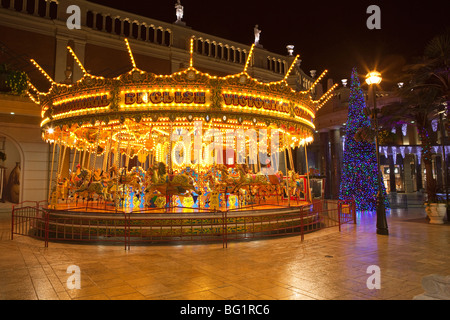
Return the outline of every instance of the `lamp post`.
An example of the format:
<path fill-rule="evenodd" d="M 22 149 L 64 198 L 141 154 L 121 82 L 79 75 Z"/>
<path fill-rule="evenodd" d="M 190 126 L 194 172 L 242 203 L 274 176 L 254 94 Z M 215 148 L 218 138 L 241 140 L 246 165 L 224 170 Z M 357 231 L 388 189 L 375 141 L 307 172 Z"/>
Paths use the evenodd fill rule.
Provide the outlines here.
<path fill-rule="evenodd" d="M 388 229 L 386 217 L 386 210 L 384 200 L 384 196 L 382 190 L 382 180 L 380 163 L 379 148 L 379 137 L 378 116 L 378 112 L 376 104 L 376 94 L 375 90 L 376 86 L 381 83 L 382 78 L 380 73 L 376 71 L 371 71 L 366 76 L 366 82 L 369 86 L 369 98 L 372 94 L 373 104 L 373 114 L 375 122 L 375 128 L 376 132 L 375 139 L 376 152 L 378 176 L 378 182 L 377 205 L 376 211 L 377 219 L 377 234 L 384 235 L 388 235 Z"/>

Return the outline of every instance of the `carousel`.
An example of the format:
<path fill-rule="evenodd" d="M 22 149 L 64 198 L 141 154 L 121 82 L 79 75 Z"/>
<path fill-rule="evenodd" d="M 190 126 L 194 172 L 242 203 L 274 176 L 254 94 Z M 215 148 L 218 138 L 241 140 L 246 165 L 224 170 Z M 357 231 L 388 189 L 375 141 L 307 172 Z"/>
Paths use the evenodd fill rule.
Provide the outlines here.
<path fill-rule="evenodd" d="M 295 92 L 286 81 L 297 60 L 298 55 L 281 81 L 264 83 L 252 78 L 247 72 L 253 51 L 253 45 L 241 73 L 222 77 L 211 76 L 195 69 L 193 58 L 194 38 L 190 43 L 189 68 L 170 75 L 159 75 L 139 69 L 135 62 L 129 43 L 125 40 L 131 63 L 130 71 L 115 78 L 105 78 L 89 74 L 69 46 L 68 49 L 85 75 L 74 84 L 55 83 L 35 60 L 31 61 L 52 84 L 47 93 L 40 92 L 29 82 L 29 97 L 41 107 L 41 123 L 42 139 L 49 143 L 51 148 L 51 176 L 48 187 L 48 206 L 61 211 L 87 207 L 89 212 L 102 213 L 158 213 L 162 214 L 232 211 L 251 211 L 299 205 L 311 201 L 308 172 L 295 172 L 292 153 L 293 148 L 304 147 L 313 140 L 314 125 L 313 121 L 317 110 L 331 98 L 335 86 L 318 99 L 313 101 L 312 90 L 326 72 L 319 76 L 309 90 Z"/>

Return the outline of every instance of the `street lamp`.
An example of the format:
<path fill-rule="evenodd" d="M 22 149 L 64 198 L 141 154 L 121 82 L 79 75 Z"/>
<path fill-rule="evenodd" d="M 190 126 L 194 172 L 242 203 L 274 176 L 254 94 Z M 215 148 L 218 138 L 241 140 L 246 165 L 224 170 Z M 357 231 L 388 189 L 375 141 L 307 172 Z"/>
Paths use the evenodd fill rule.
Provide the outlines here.
<path fill-rule="evenodd" d="M 376 207 L 377 221 L 377 234 L 384 235 L 388 235 L 388 229 L 386 217 L 386 210 L 384 200 L 384 196 L 382 190 L 382 180 L 380 163 L 379 148 L 379 137 L 378 116 L 378 112 L 376 104 L 376 91 L 375 93 L 376 85 L 380 84 L 382 80 L 381 74 L 376 71 L 371 71 L 366 76 L 366 82 L 369 86 L 369 98 L 371 94 L 373 98 L 373 112 L 375 123 L 375 127 L 376 133 L 375 137 L 376 153 L 377 160 L 378 178 L 377 209 Z"/>

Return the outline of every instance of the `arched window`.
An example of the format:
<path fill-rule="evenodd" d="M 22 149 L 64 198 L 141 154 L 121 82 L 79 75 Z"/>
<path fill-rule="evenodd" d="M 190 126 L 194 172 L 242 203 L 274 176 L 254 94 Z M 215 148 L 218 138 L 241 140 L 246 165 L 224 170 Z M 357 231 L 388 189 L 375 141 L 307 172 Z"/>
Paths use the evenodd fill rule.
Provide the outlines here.
<path fill-rule="evenodd" d="M 149 37 L 148 35 L 149 42 L 150 42 L 154 43 L 155 41 L 155 28 L 153 26 L 149 26 L 148 29 Z"/>
<path fill-rule="evenodd" d="M 36 2 L 34 1 L 27 1 L 27 4 L 26 9 L 25 7 L 27 13 L 32 14 L 35 12 L 36 8 L 35 9 L 36 5 Z"/>
<path fill-rule="evenodd" d="M 163 32 L 159 27 L 157 30 L 156 41 L 156 43 L 161 44 L 162 44 L 163 40 Z"/>
<path fill-rule="evenodd" d="M 10 4 L 10 0 L 1 0 L 1 6 L 4 8 L 9 8 Z"/>
<path fill-rule="evenodd" d="M 120 18 L 115 18 L 113 22 L 114 24 L 114 33 L 118 35 L 120 35 L 121 31 L 121 22 Z"/>
<path fill-rule="evenodd" d="M 164 41 L 163 45 L 168 46 L 168 48 L 171 44 L 171 32 L 169 30 L 165 30 L 164 33 Z"/>
<path fill-rule="evenodd" d="M 218 59 L 222 59 L 223 57 L 223 45 L 221 44 L 220 43 L 217 47 L 217 57 Z"/>
<path fill-rule="evenodd" d="M 225 46 L 223 50 L 223 57 L 222 57 L 223 59 L 228 61 L 229 59 L 229 47 L 227 46 Z"/>
<path fill-rule="evenodd" d="M 145 26 L 144 24 L 140 26 L 141 32 L 141 40 L 146 40 L 147 38 L 147 34 L 148 30 L 146 26 L 146 24 Z"/>
<path fill-rule="evenodd" d="M 202 54 L 202 49 L 203 41 L 201 39 L 197 39 L 195 42 L 195 48 L 194 48 L 196 52 Z"/>
<path fill-rule="evenodd" d="M 216 43 L 213 42 L 211 45 L 211 53 L 210 55 L 211 57 L 215 57 L 216 55 L 217 47 Z"/>
<path fill-rule="evenodd" d="M 99 13 L 96 16 L 96 25 L 93 27 L 98 30 L 102 30 L 103 28 L 103 15 Z"/>
<path fill-rule="evenodd" d="M 135 39 L 139 38 L 138 37 L 138 35 L 139 31 L 138 33 L 139 25 L 135 22 L 134 21 L 131 25 L 131 34 L 130 36 Z"/>
<path fill-rule="evenodd" d="M 205 41 L 204 46 L 204 50 L 203 54 L 209 56 L 210 50 L 210 45 L 209 41 Z"/>
<path fill-rule="evenodd" d="M 86 18 L 86 26 L 90 28 L 93 28 L 93 24 L 94 16 L 93 12 L 89 11 L 87 11 Z"/>
<path fill-rule="evenodd" d="M 127 20 L 126 19 L 123 23 L 123 33 L 125 37 L 130 37 L 131 26 L 129 21 Z"/>
<path fill-rule="evenodd" d="M 112 31 L 112 26 L 113 22 L 112 18 L 108 15 L 107 17 L 106 15 L 105 22 L 105 31 L 109 33 L 113 32 Z"/>

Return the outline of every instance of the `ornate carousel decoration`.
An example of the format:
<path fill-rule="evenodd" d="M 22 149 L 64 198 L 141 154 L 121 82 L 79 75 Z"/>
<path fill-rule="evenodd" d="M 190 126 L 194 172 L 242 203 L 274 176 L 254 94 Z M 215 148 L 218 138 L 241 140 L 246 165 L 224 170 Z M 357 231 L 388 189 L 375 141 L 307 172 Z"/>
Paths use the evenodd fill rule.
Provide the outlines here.
<path fill-rule="evenodd" d="M 321 75 L 308 90 L 298 92 L 289 87 L 287 79 L 298 58 L 298 54 L 283 79 L 277 82 L 263 83 L 251 77 L 247 72 L 255 44 L 251 48 L 242 73 L 220 77 L 197 71 L 193 64 L 193 37 L 190 43 L 190 56 L 189 67 L 182 71 L 167 75 L 159 75 L 139 69 L 136 64 L 127 38 L 125 42 L 132 66 L 130 71 L 115 78 L 106 78 L 89 74 L 69 46 L 68 49 L 83 72 L 83 77 L 74 84 L 56 83 L 33 59 L 32 62 L 52 84 L 47 93 L 40 92 L 29 82 L 29 98 L 41 106 L 41 121 L 42 138 L 52 145 L 51 173 L 55 173 L 49 183 L 49 201 L 54 207 L 64 203 L 95 199 L 118 210 L 154 208 L 200 208 L 215 210 L 244 207 L 255 203 L 255 198 L 267 200 L 272 197 L 276 203 L 294 197 L 308 201 L 307 180 L 294 171 L 291 150 L 311 142 L 315 128 L 313 123 L 316 111 L 332 97 L 333 87 L 317 100 L 312 99 L 312 90 L 325 74 Z M 286 176 L 279 167 L 280 157 L 284 157 Z"/>

